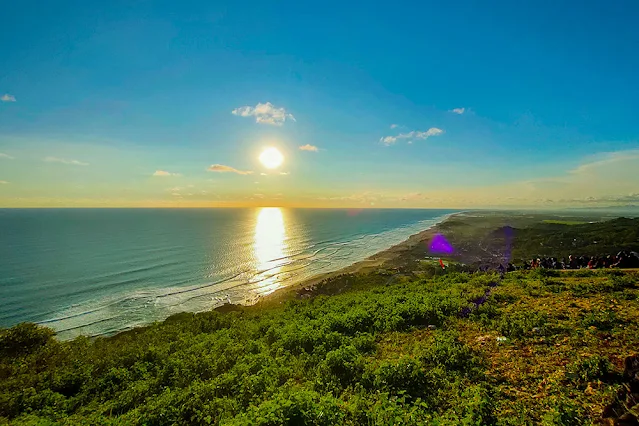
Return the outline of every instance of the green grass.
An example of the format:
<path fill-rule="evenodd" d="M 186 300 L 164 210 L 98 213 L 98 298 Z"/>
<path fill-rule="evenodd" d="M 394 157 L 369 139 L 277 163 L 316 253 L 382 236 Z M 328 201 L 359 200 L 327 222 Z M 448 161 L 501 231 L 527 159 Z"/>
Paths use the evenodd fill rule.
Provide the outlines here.
<path fill-rule="evenodd" d="M 127 425 L 212 424 L 241 425 L 320 424 L 381 425 L 404 424 L 460 425 L 588 424 L 596 419 L 621 385 L 616 381 L 623 359 L 639 347 L 638 275 L 630 274 L 595 273 L 588 277 L 564 276 L 550 277 L 524 272 L 509 273 L 492 297 L 466 320 L 457 314 L 472 299 L 482 295 L 495 275 L 432 270 L 421 278 L 398 277 L 386 286 L 387 276 L 375 274 L 351 276 L 349 289 L 340 294 L 247 308 L 225 314 L 215 312 L 178 314 L 161 323 L 106 338 L 57 342 L 48 330 L 27 324 L 0 331 L 0 424 L 110 424 Z"/>

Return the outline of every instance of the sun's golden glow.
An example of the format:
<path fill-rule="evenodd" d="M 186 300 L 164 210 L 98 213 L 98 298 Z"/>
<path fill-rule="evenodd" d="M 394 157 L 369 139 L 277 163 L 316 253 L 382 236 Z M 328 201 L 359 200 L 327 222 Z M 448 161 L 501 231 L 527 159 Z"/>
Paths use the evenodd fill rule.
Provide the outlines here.
<path fill-rule="evenodd" d="M 269 147 L 262 152 L 259 157 L 260 162 L 268 169 L 274 169 L 280 166 L 284 161 L 284 157 L 278 149 L 273 147 Z"/>
<path fill-rule="evenodd" d="M 279 280 L 278 275 L 280 274 L 282 265 L 286 263 L 285 254 L 287 250 L 285 224 L 281 208 L 261 208 L 258 212 L 255 229 L 254 250 L 257 263 L 258 274 L 254 278 L 257 284 L 256 290 L 258 294 L 267 294 L 273 291 L 279 287 Z"/>

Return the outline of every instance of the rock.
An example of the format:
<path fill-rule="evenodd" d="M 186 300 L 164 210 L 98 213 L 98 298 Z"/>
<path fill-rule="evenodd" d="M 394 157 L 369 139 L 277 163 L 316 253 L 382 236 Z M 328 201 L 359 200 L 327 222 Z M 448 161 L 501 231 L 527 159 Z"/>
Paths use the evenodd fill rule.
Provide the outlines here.
<path fill-rule="evenodd" d="M 623 387 L 617 395 L 616 401 L 604 408 L 602 415 L 603 424 L 620 425 L 639 425 L 639 355 L 625 357 L 624 364 L 623 381 L 625 382 Z"/>
<path fill-rule="evenodd" d="M 624 363 L 624 375 L 623 373 L 624 380 L 631 382 L 634 381 L 639 381 L 639 355 L 635 355 L 633 356 L 629 356 L 625 358 Z"/>
<path fill-rule="evenodd" d="M 437 327 L 434 325 L 428 325 L 428 329 L 431 330 L 435 330 Z"/>

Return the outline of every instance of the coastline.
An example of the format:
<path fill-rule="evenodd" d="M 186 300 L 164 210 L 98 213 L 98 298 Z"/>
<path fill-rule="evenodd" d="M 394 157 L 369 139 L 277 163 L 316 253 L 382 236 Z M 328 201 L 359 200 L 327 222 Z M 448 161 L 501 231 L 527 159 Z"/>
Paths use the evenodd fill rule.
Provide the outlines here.
<path fill-rule="evenodd" d="M 535 425 L 569 409 L 577 421 L 625 416 L 628 385 L 628 365 L 637 360 L 639 275 L 626 271 L 577 271 L 564 275 L 541 269 L 507 274 L 497 282 L 495 273 L 474 273 L 475 261 L 481 255 L 483 264 L 503 258 L 504 245 L 499 233 L 508 225 L 525 232 L 525 225 L 539 225 L 520 242 L 531 256 L 547 232 L 556 232 L 561 225 L 570 238 L 591 228 L 604 237 L 611 228 L 631 237 L 612 241 L 628 243 L 639 252 L 634 235 L 639 223 L 615 222 L 583 226 L 540 224 L 540 216 L 515 218 L 474 212 L 456 215 L 411 236 L 389 248 L 333 273 L 342 274 L 317 285 L 311 294 L 300 292 L 298 286 L 287 288 L 256 306 L 228 305 L 228 313 L 183 311 L 166 319 L 103 338 L 58 341 L 49 330 L 26 323 L 4 332 L 0 371 L 6 371 L 7 386 L 0 390 L 0 424 L 25 424 L 60 422 L 143 424 L 151 422 L 255 424 L 272 414 L 275 423 L 327 421 L 338 424 L 380 419 L 379 414 L 388 412 L 389 395 L 407 394 L 416 406 L 391 406 L 391 423 L 399 412 L 422 413 L 423 417 L 406 417 L 408 424 L 430 422 L 434 413 L 444 421 L 462 421 L 458 412 L 474 414 L 473 423 L 484 424 L 518 419 Z M 443 258 L 456 263 L 449 271 L 440 270 L 436 254 L 429 253 L 431 236 L 441 232 L 456 252 Z M 425 382 L 438 385 L 439 398 L 420 404 Z M 491 294 L 490 310 L 466 316 L 468 309 Z M 562 242 L 555 242 L 549 250 L 561 249 Z M 570 401 L 570 405 L 556 405 L 558 401 Z M 477 399 L 484 401 L 477 412 Z M 354 396 L 353 386 L 362 390 Z M 310 411 L 315 417 L 302 417 Z"/>
<path fill-rule="evenodd" d="M 69 328 L 58 329 L 50 326 L 49 321 L 38 324 L 52 328 L 60 340 L 69 340 L 79 336 L 86 336 L 90 338 L 111 337 L 137 329 L 148 327 L 155 323 L 161 323 L 171 316 L 189 313 L 198 313 L 212 311 L 224 312 L 238 310 L 249 309 L 254 306 L 265 306 L 298 297 L 307 289 L 311 288 L 316 289 L 321 282 L 328 280 L 342 282 L 341 277 L 353 276 L 353 274 L 381 272 L 397 263 L 406 262 L 407 252 L 430 238 L 438 227 L 452 219 L 467 213 L 467 211 L 449 212 L 439 216 L 427 219 L 410 230 L 389 243 L 394 245 L 380 250 L 359 260 L 355 257 L 350 264 L 341 263 L 336 270 L 303 275 L 296 279 L 285 279 L 280 282 L 280 287 L 269 293 L 250 298 L 230 300 L 226 303 L 212 302 L 195 310 L 185 309 L 172 311 L 168 316 L 125 327 L 116 330 L 100 331 L 87 330 L 78 332 L 73 331 L 84 328 L 85 324 L 80 325 Z M 425 242 L 424 247 L 429 245 Z"/>
<path fill-rule="evenodd" d="M 244 309 L 255 306 L 262 307 L 287 300 L 305 293 L 309 293 L 321 283 L 342 276 L 371 273 L 384 269 L 388 269 L 396 271 L 407 266 L 419 258 L 424 258 L 421 254 L 427 250 L 414 250 L 418 248 L 425 249 L 433 236 L 439 232 L 442 225 L 455 218 L 463 217 L 469 213 L 467 210 L 446 215 L 440 220 L 426 229 L 411 235 L 403 241 L 380 251 L 366 258 L 334 271 L 321 273 L 293 284 L 279 288 L 272 292 L 259 298 L 255 303 L 244 305 L 227 303 L 212 309 L 219 312 L 225 312 Z"/>

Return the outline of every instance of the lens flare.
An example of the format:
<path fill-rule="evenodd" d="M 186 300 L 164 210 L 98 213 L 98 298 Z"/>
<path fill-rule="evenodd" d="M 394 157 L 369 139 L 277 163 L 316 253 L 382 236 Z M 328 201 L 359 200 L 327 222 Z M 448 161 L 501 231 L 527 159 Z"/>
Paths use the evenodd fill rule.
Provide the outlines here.
<path fill-rule="evenodd" d="M 453 252 L 453 248 L 443 235 L 437 233 L 433 238 L 430 245 L 430 250 L 437 253 L 452 254 Z"/>

